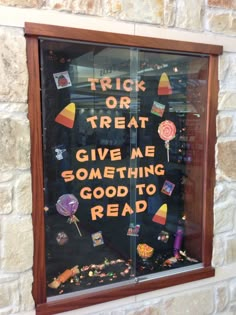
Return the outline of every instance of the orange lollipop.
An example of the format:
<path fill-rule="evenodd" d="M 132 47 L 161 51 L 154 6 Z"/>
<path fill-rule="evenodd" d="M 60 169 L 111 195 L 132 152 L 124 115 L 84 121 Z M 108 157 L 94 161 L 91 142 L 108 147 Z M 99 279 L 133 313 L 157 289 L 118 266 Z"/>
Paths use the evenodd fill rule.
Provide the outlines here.
<path fill-rule="evenodd" d="M 166 120 L 159 125 L 158 130 L 159 135 L 161 139 L 165 141 L 165 146 L 167 150 L 167 159 L 169 163 L 169 141 L 170 141 L 175 138 L 176 132 L 176 128 L 175 124 L 172 121 Z"/>

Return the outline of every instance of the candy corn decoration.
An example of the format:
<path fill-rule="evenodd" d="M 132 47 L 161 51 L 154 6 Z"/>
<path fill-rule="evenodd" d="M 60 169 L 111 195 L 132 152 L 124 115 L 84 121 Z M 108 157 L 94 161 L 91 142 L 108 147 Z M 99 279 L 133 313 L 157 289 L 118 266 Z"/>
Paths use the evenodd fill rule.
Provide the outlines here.
<path fill-rule="evenodd" d="M 75 105 L 74 103 L 70 103 L 59 113 L 55 119 L 55 123 L 56 122 L 64 126 L 69 128 L 73 128 L 75 117 Z"/>
<path fill-rule="evenodd" d="M 158 95 L 171 95 L 172 93 L 172 89 L 170 84 L 169 79 L 166 73 L 162 73 L 162 75 L 161 75 L 158 87 Z"/>
<path fill-rule="evenodd" d="M 162 225 L 165 225 L 166 224 L 167 210 L 167 205 L 166 203 L 162 205 L 155 214 L 152 219 L 153 222 L 158 223 Z"/>

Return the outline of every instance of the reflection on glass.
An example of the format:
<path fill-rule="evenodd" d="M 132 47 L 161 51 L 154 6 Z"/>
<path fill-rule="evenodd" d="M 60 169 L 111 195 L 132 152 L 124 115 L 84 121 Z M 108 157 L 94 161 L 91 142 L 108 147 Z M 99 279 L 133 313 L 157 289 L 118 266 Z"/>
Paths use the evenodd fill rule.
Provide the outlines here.
<path fill-rule="evenodd" d="M 158 276 L 161 272 L 194 265 L 201 262 L 202 256 L 201 242 L 202 236 L 202 186 L 203 176 L 205 107 L 207 95 L 208 58 L 204 56 L 173 54 L 166 52 L 99 45 L 42 39 L 40 43 L 42 100 L 46 243 L 46 266 L 48 289 L 48 297 L 84 290 L 133 281 L 147 275 Z"/>

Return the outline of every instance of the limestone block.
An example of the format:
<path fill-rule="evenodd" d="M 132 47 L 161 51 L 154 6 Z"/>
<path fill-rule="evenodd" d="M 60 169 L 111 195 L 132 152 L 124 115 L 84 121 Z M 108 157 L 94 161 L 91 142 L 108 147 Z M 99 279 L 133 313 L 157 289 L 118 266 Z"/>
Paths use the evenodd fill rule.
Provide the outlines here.
<path fill-rule="evenodd" d="M 219 95 L 219 110 L 236 110 L 236 92 L 226 91 L 228 92 L 220 92 Z"/>
<path fill-rule="evenodd" d="M 236 235 L 232 235 L 228 240 L 227 238 L 226 245 L 226 263 L 228 264 L 235 263 L 236 261 Z"/>
<path fill-rule="evenodd" d="M 230 301 L 236 301 L 236 278 L 235 278 L 231 280 L 229 285 L 230 293 Z"/>
<path fill-rule="evenodd" d="M 236 182 L 229 182 L 231 183 L 225 182 L 218 182 L 215 188 L 214 195 L 215 204 L 220 203 L 224 203 L 228 201 L 229 200 L 234 201 L 232 200 L 236 200 Z"/>
<path fill-rule="evenodd" d="M 31 180 L 31 176 L 29 172 L 21 172 L 15 183 L 14 192 L 14 213 L 17 214 L 31 214 L 32 210 L 32 199 Z"/>
<path fill-rule="evenodd" d="M 236 92 L 236 54 L 234 53 L 226 53 L 221 56 L 220 55 L 219 64 L 219 74 L 220 86 L 221 92 L 223 91 L 227 91 Z"/>
<path fill-rule="evenodd" d="M 178 2 L 177 10 L 176 27 L 192 30 L 198 30 L 196 31 L 202 30 L 202 19 L 203 15 L 204 1 L 202 0 L 197 1 L 195 0 L 183 0 Z"/>
<path fill-rule="evenodd" d="M 219 267 L 223 265 L 225 260 L 225 242 L 222 236 L 215 236 L 213 240 L 213 248 L 212 261 L 212 265 L 215 267 Z"/>
<path fill-rule="evenodd" d="M 0 39 L 1 45 L 0 70 L 0 102 L 27 102 L 28 78 L 28 74 L 26 60 L 26 47 L 23 29 L 7 27 L 0 27 Z"/>
<path fill-rule="evenodd" d="M 214 231 L 217 235 L 217 233 L 227 232 L 232 230 L 234 226 L 234 219 L 235 205 L 235 201 L 233 198 L 232 200 L 228 200 L 224 202 L 218 203 L 215 205 L 214 210 Z"/>
<path fill-rule="evenodd" d="M 20 300 L 21 302 L 20 307 L 21 311 L 29 311 L 33 309 L 34 309 L 34 301 L 32 295 L 32 289 L 33 277 L 31 269 L 30 271 L 25 272 L 20 275 L 20 279 L 19 283 L 20 287 L 19 289 L 20 295 Z"/>
<path fill-rule="evenodd" d="M 236 9 L 236 1 L 234 0 L 208 0 L 208 5 L 213 7 L 217 7 L 231 9 Z"/>
<path fill-rule="evenodd" d="M 220 33 L 228 35 L 235 35 L 236 27 L 236 16 L 231 13 L 226 12 L 220 13 L 215 13 L 209 12 L 207 15 L 207 21 L 208 25 L 207 28 L 208 30 L 216 33 Z"/>
<path fill-rule="evenodd" d="M 31 216 L 25 216 L 21 217 L 17 216 L 10 215 L 4 216 L 1 220 L 1 257 L 2 255 L 1 264 L 1 268 L 3 272 L 21 272 L 27 270 L 32 267 L 33 261 L 33 244 L 32 221 Z"/>
<path fill-rule="evenodd" d="M 13 307 L 11 308 L 13 311 L 14 307 L 16 312 L 17 309 L 18 308 L 13 306 L 19 306 L 20 299 L 19 298 L 19 294 L 18 285 L 17 281 L 13 281 L 11 282 L 5 282 L 1 284 L 0 285 L 0 309 L 2 308 Z"/>
<path fill-rule="evenodd" d="M 196 290 L 189 292 L 182 292 L 182 294 L 177 295 L 173 297 L 166 298 L 164 302 L 164 306 L 165 314 L 177 314 L 181 315 L 190 314 L 212 314 L 214 310 L 214 296 L 212 288 L 201 288 L 201 290 Z"/>
<path fill-rule="evenodd" d="M 10 112 L 8 113 L 16 112 L 20 112 L 27 113 L 28 111 L 28 105 L 25 103 L 10 103 L 6 102 L 8 103 L 0 103 L 0 112 Z"/>
<path fill-rule="evenodd" d="M 14 176 L 14 172 L 12 171 L 1 171 L 0 182 L 0 183 L 12 180 Z"/>
<path fill-rule="evenodd" d="M 58 10 L 63 11 L 68 11 L 74 13 L 86 14 L 91 15 L 97 15 L 101 16 L 102 14 L 102 10 L 103 6 L 102 5 L 102 0 L 45 0 L 43 4 L 43 8 Z"/>
<path fill-rule="evenodd" d="M 8 183 L 5 183 L 0 185 L 0 214 L 7 214 L 11 213 L 12 209 L 12 185 Z"/>
<path fill-rule="evenodd" d="M 35 8 L 40 8 L 43 2 L 43 0 L 11 0 L 0 0 L 0 5 L 14 6 L 18 7 Z"/>
<path fill-rule="evenodd" d="M 216 299 L 215 297 L 216 305 L 216 309 L 219 313 L 224 311 L 228 303 L 229 299 L 229 295 L 227 283 L 222 283 L 220 286 L 216 287 L 216 293 L 215 291 Z"/>
<path fill-rule="evenodd" d="M 0 119 L 0 148 L 1 146 L 0 155 L 0 159 L 1 163 L 0 166 L 0 170 L 4 171 L 18 168 L 19 169 L 26 169 L 30 167 L 30 140 L 29 123 L 27 119 L 20 117 L 18 118 L 14 116 L 8 116 L 4 114 L 1 114 Z"/>
<path fill-rule="evenodd" d="M 234 140 L 227 140 L 219 142 L 217 144 L 217 153 L 216 157 L 217 163 L 217 179 L 223 178 L 227 178 L 232 180 L 236 180 L 235 155 L 236 157 L 236 139 Z"/>
<path fill-rule="evenodd" d="M 71 9 L 73 13 L 77 13 L 93 15 L 102 16 L 102 11 L 103 5 L 102 0 L 73 0 L 71 3 Z"/>
<path fill-rule="evenodd" d="M 149 23 L 156 24 L 164 24 L 164 0 L 148 0 L 144 1 L 138 0 L 140 1 L 122 0 L 104 0 L 103 4 L 104 10 L 104 16 L 114 16 L 118 19 L 129 21 L 133 21 Z"/>
<path fill-rule="evenodd" d="M 153 305 L 151 306 L 141 307 L 137 310 L 127 312 L 126 315 L 160 315 L 162 314 L 160 308 L 158 308 L 158 306 Z"/>
<path fill-rule="evenodd" d="M 176 10 L 177 6 L 176 4 L 176 0 L 166 0 L 164 6 L 164 25 L 169 26 L 173 26 L 175 25 L 176 15 Z"/>
<path fill-rule="evenodd" d="M 236 136 L 236 111 L 235 113 L 231 112 L 226 112 L 222 113 L 222 111 L 217 117 L 217 135 L 220 136 Z"/>

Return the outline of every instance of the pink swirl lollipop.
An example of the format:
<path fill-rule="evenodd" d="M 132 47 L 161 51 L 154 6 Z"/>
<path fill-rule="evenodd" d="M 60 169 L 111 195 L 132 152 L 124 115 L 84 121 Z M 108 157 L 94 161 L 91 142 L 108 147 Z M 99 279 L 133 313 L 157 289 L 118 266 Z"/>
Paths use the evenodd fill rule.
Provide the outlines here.
<path fill-rule="evenodd" d="M 172 121 L 166 120 L 159 125 L 158 130 L 159 135 L 161 139 L 165 141 L 165 146 L 167 150 L 167 159 L 169 163 L 169 141 L 173 139 L 175 139 L 174 138 L 176 134 L 176 128 L 175 124 Z"/>
<path fill-rule="evenodd" d="M 68 222 L 71 223 L 69 224 L 74 223 L 80 235 L 81 237 L 82 235 L 78 226 L 77 222 L 79 222 L 79 219 L 74 215 L 77 210 L 79 203 L 76 197 L 72 194 L 65 194 L 61 196 L 60 196 L 56 204 L 56 208 L 59 214 L 69 217 Z"/>

